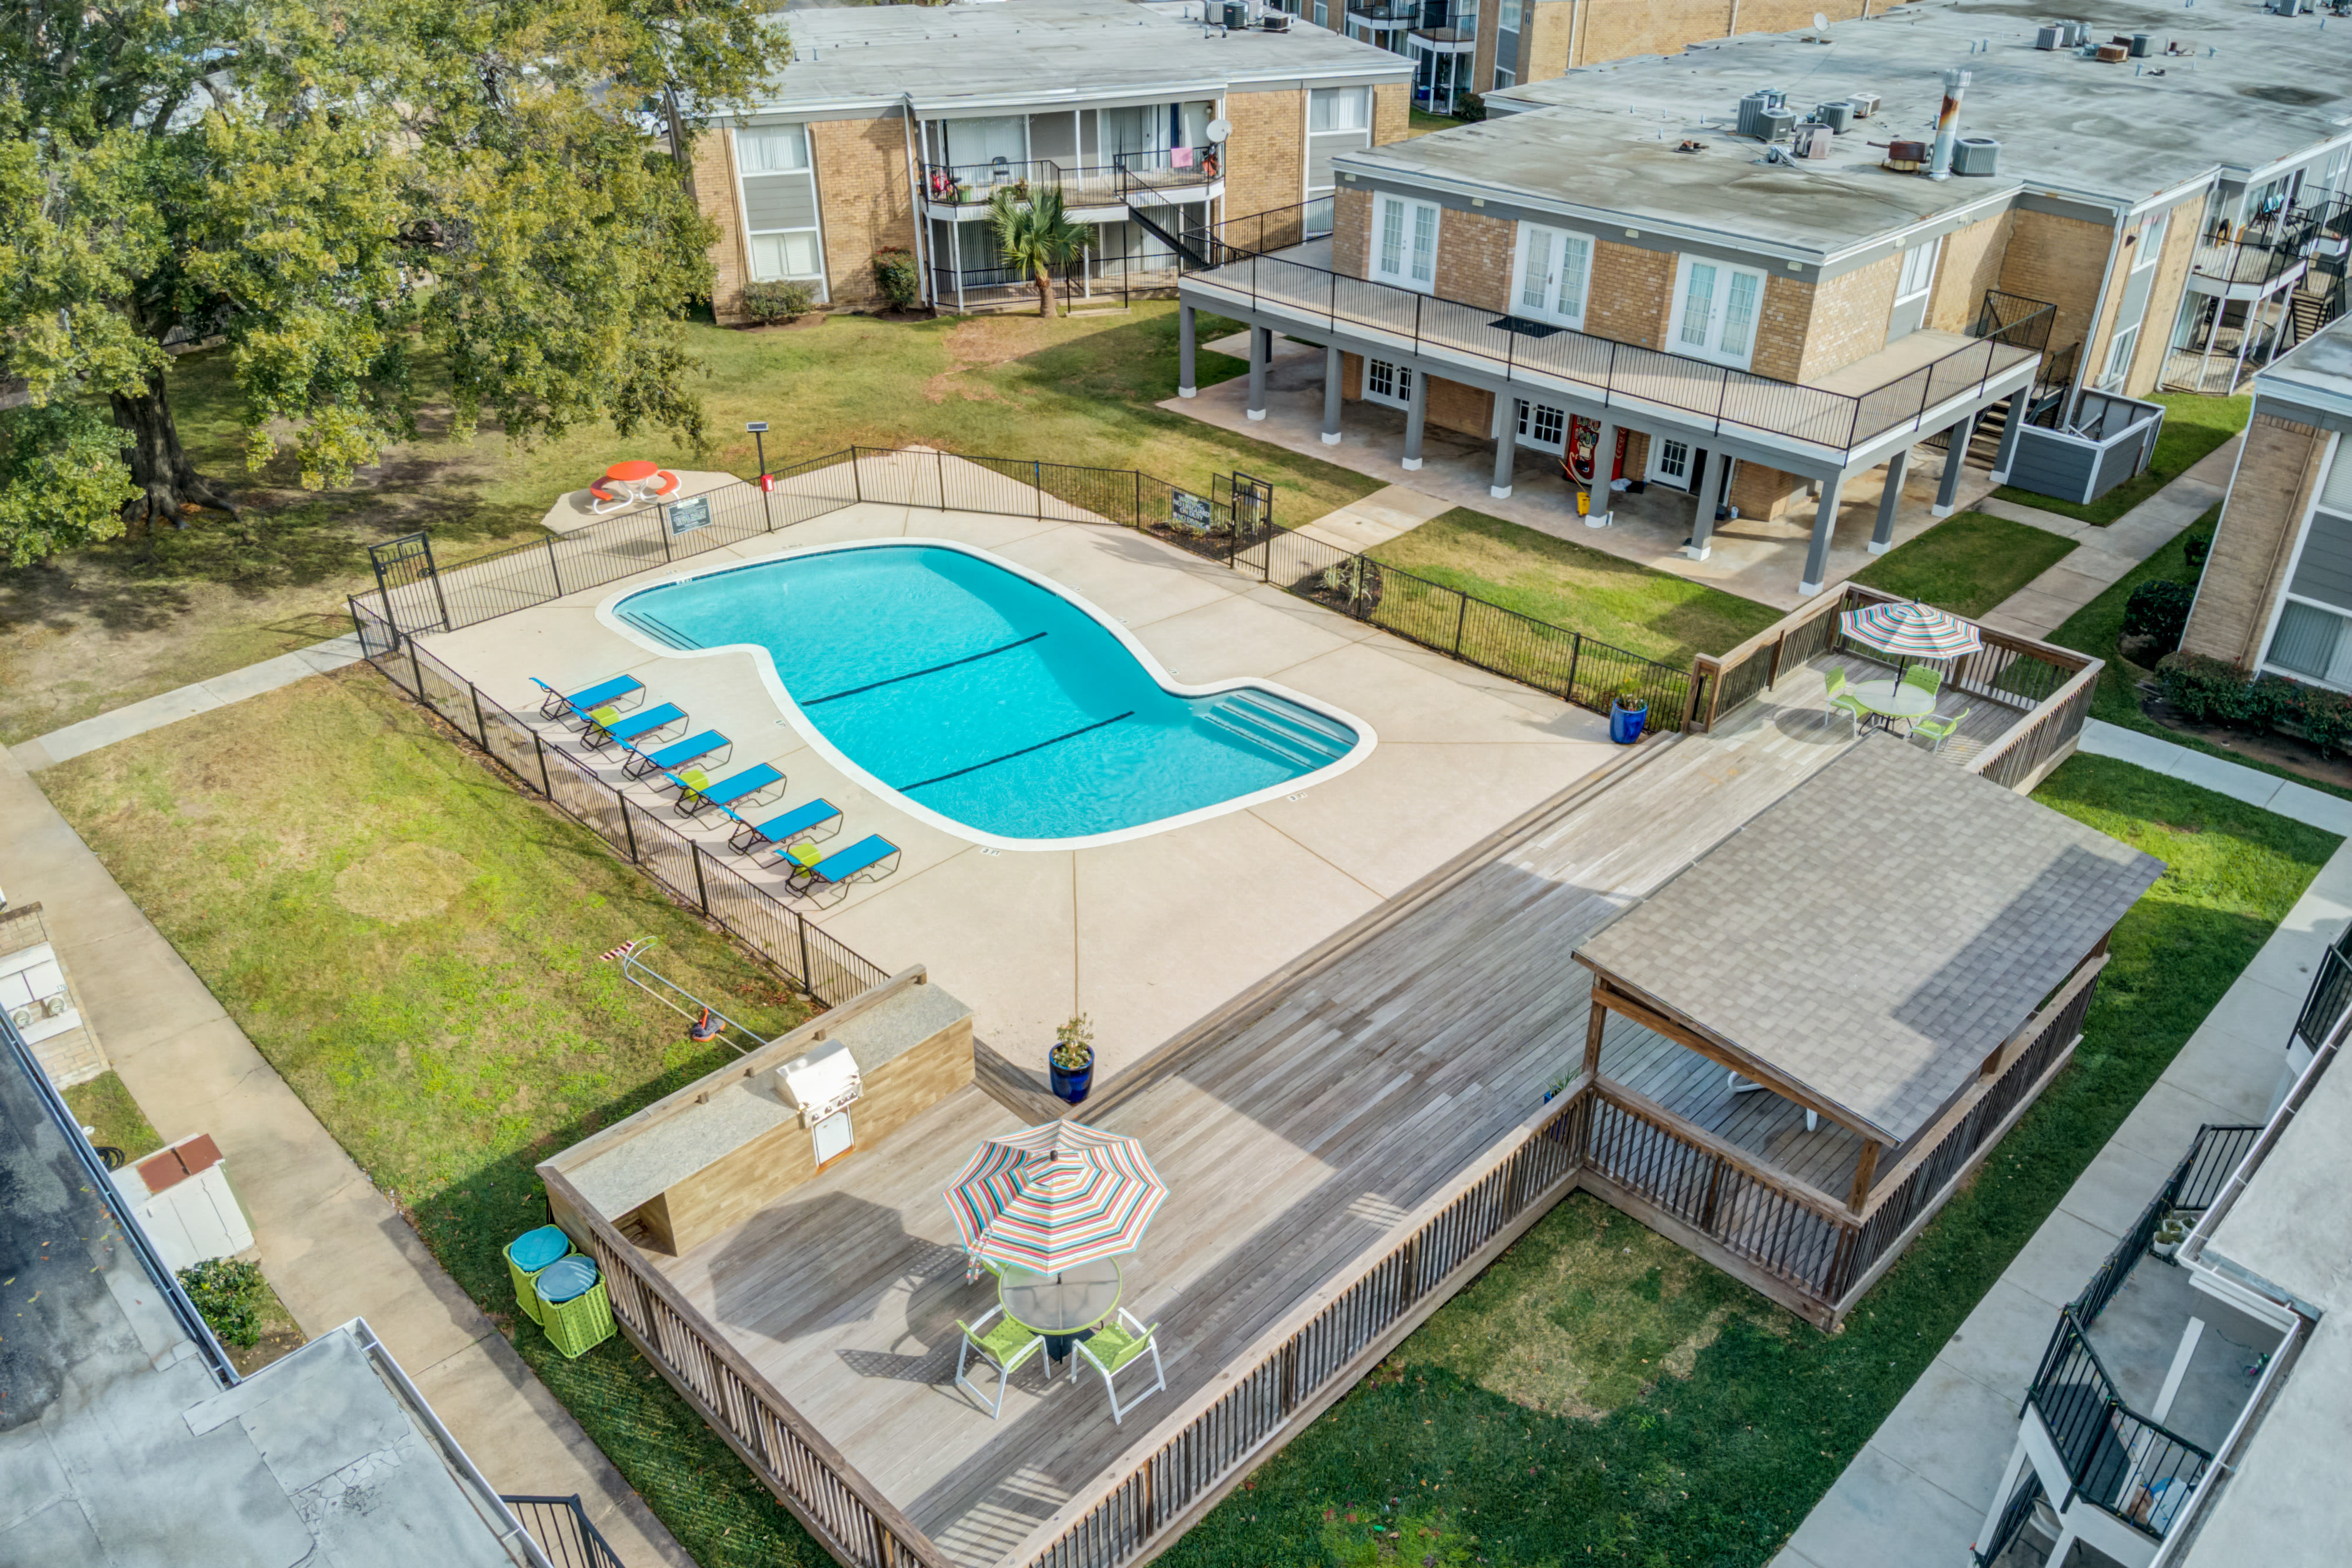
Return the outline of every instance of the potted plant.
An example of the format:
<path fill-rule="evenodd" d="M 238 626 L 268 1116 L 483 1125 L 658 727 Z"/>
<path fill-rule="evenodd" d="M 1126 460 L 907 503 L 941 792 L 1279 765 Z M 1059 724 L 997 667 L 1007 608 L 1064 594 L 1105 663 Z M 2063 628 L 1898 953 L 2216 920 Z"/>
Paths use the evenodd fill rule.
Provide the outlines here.
<path fill-rule="evenodd" d="M 2160 1258 L 2171 1258 L 2187 1238 L 2190 1228 L 2187 1220 L 2176 1212 L 2168 1212 L 2159 1223 L 2151 1240 L 2150 1251 Z"/>
<path fill-rule="evenodd" d="M 1055 1030 L 1055 1043 L 1049 1052 L 1049 1069 L 1054 1095 L 1074 1105 L 1082 1102 L 1089 1092 L 1094 1062 L 1093 1034 L 1088 1016 L 1077 1015 Z"/>
<path fill-rule="evenodd" d="M 1647 698 L 1638 689 L 1625 688 L 1618 690 L 1612 698 L 1610 715 L 1612 741 L 1620 744 L 1631 744 L 1641 737 L 1646 721 Z"/>

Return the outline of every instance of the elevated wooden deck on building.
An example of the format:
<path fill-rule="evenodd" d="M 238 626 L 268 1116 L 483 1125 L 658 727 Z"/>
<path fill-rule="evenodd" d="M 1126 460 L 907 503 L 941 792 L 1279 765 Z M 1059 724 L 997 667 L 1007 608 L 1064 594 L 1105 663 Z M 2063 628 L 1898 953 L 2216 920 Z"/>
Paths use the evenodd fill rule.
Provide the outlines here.
<path fill-rule="evenodd" d="M 1020 1124 L 1014 1113 L 976 1088 L 956 1094 L 873 1149 L 794 1189 L 787 1200 L 678 1257 L 648 1258 L 856 1468 L 957 1561 L 982 1565 L 1013 1555 L 1070 1500 L 1134 1467 L 1129 1450 L 1171 1414 L 1218 1384 L 1249 1344 L 1324 1288 L 1353 1279 L 1352 1263 L 1540 1107 L 1546 1087 L 1581 1068 L 1591 975 L 1569 957 L 1576 944 L 1845 749 L 1848 731 L 1799 704 L 1766 700 L 1707 735 L 1668 740 L 1602 788 L 1574 794 L 1372 916 L 1316 964 L 1184 1044 L 1180 1059 L 1140 1063 L 1141 1088 L 1110 1094 L 1087 1121 L 1141 1139 L 1171 1190 L 1144 1248 L 1127 1261 L 1129 1309 L 1160 1329 L 1170 1385 L 1115 1428 L 1094 1374 L 1043 1391 L 1036 1363 L 1019 1372 L 999 1422 L 952 1385 L 958 1318 L 975 1319 L 994 1302 L 989 1283 L 968 1284 L 940 1191 L 981 1139 Z M 1666 1042 L 1620 1031 L 1618 1050 L 1629 1085 L 1837 1194 L 1853 1165 L 1850 1134 L 1803 1132 L 1801 1112 L 1765 1093 L 1729 1096 L 1720 1069 Z M 1818 677 L 1793 670 L 1782 691 L 1818 696 Z"/>

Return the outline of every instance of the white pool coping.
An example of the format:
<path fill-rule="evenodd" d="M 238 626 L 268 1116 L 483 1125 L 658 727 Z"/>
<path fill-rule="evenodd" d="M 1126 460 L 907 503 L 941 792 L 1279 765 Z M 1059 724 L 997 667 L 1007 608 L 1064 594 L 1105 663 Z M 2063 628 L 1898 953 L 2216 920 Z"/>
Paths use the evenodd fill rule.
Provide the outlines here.
<path fill-rule="evenodd" d="M 1358 766 L 1379 742 L 1371 725 L 1344 710 L 1270 680 L 1246 677 L 1198 685 L 1177 680 L 1122 624 L 1066 586 L 986 550 L 942 538 L 894 537 L 791 548 L 717 565 L 680 571 L 615 592 L 597 604 L 595 616 L 609 630 L 660 657 L 691 658 L 739 652 L 751 654 L 765 688 L 787 723 L 826 760 L 889 804 L 947 834 L 992 850 L 1045 851 L 1079 849 L 1132 841 L 1295 795 Z M 1110 634 L 1161 689 L 1184 698 L 1213 697 L 1244 690 L 1268 694 L 1347 726 L 1359 739 L 1345 755 L 1320 769 L 1208 806 L 1106 833 L 1054 838 L 1020 838 L 991 834 L 928 807 L 870 773 L 833 743 L 786 690 L 766 646 L 750 642 L 692 649 L 679 649 L 647 635 L 617 615 L 623 602 L 663 588 L 796 558 L 859 550 L 903 547 L 944 549 L 971 556 L 1042 588 L 1079 609 Z"/>

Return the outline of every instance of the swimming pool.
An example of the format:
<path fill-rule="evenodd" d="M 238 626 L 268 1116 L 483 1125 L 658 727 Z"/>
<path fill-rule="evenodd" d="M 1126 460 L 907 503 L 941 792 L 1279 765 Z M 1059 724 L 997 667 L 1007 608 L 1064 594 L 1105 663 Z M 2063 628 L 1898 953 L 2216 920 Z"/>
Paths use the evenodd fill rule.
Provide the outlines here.
<path fill-rule="evenodd" d="M 742 647 L 761 655 L 772 692 L 793 726 L 838 764 L 908 811 L 971 840 L 1001 847 L 1056 849 L 1139 837 L 1289 792 L 1356 763 L 1375 743 L 1369 726 L 1345 713 L 1258 680 L 1194 687 L 1175 682 L 1122 626 L 1057 585 L 981 551 L 944 542 L 896 540 L 806 550 L 622 593 L 599 610 L 606 623 L 661 650 L 684 654 Z M 692 710 L 690 689 L 670 694 Z"/>

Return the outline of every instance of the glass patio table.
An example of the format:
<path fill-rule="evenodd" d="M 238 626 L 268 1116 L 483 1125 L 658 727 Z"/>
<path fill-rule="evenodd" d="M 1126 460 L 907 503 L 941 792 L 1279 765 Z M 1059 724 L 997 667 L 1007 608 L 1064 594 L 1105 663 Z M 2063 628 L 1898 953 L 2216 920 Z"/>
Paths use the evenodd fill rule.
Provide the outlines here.
<path fill-rule="evenodd" d="M 1906 723 L 1934 714 L 1937 696 L 1915 686 L 1906 686 L 1895 679 L 1877 679 L 1851 684 L 1845 691 L 1871 716 L 1883 721 L 1904 720 Z"/>
<path fill-rule="evenodd" d="M 1091 1337 L 1094 1329 L 1116 1310 L 1123 1286 L 1123 1275 L 1116 1259 L 1103 1258 L 1047 1275 L 1007 1265 L 999 1278 L 999 1300 L 1007 1317 L 1045 1337 L 1048 1360 L 1066 1360 L 1077 1341 Z"/>

